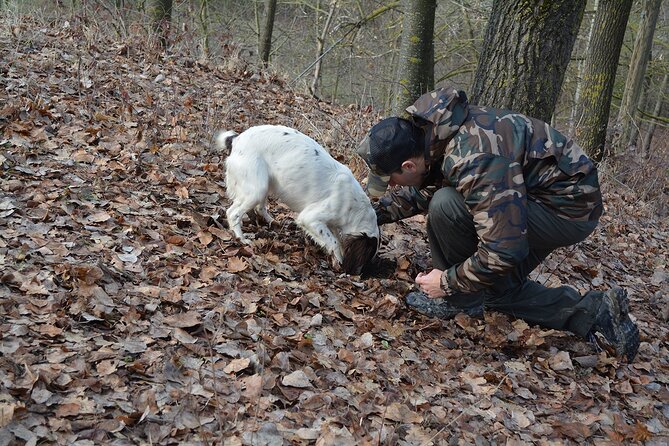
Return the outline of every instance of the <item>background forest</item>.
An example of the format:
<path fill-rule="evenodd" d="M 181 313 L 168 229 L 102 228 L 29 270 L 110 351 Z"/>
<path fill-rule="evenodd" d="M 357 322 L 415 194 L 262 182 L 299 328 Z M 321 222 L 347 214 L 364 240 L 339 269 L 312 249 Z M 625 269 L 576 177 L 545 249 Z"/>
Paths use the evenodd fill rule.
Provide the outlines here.
<path fill-rule="evenodd" d="M 239 0 L 0 0 L 0 444 L 135 445 L 259 445 L 634 444 L 661 445 L 669 443 L 669 155 L 667 107 L 669 4 L 660 0 L 534 1 L 496 0 Z M 643 341 L 634 364 L 626 364 L 570 334 L 546 330 L 488 311 L 483 321 L 463 315 L 449 321 L 429 319 L 407 311 L 401 298 L 413 287 L 413 278 L 431 264 L 421 216 L 384 227 L 381 256 L 392 266 L 375 278 L 343 275 L 292 223 L 292 214 L 281 204 L 270 203 L 279 227 L 265 228 L 246 221 L 244 231 L 256 233 L 252 246 L 239 246 L 219 217 L 229 203 L 224 190 L 223 158 L 210 142 L 216 131 L 269 123 L 293 126 L 317 140 L 362 180 L 366 168 L 352 152 L 372 124 L 397 111 L 430 86 L 447 84 L 465 90 L 472 101 L 523 111 L 548 120 L 598 158 L 606 211 L 595 233 L 577 246 L 555 252 L 531 276 L 551 286 L 571 285 L 582 292 L 619 286 L 626 288 Z"/>
<path fill-rule="evenodd" d="M 142 51 L 150 41 L 160 42 L 167 57 L 171 54 L 242 70 L 263 71 L 283 78 L 287 87 L 328 102 L 372 111 L 380 116 L 401 112 L 419 93 L 435 86 L 452 85 L 467 92 L 471 102 L 511 109 L 548 121 L 577 140 L 593 157 L 601 161 L 607 154 L 619 155 L 626 166 L 630 157 L 636 170 L 643 158 L 657 165 L 659 153 L 649 149 L 657 128 L 666 133 L 666 117 L 669 27 L 668 5 L 660 0 L 591 1 L 571 0 L 520 3 L 486 0 L 439 1 L 431 0 L 396 1 L 328 0 L 301 1 L 163 0 L 61 0 L 54 2 L 38 2 L 3 0 L 5 12 L 19 14 L 23 11 L 39 11 L 46 16 L 82 18 L 93 26 L 106 25 L 105 30 L 129 44 L 129 50 Z M 667 187 L 665 171 L 647 185 L 636 184 L 633 170 L 618 172 L 629 185 L 655 195 Z M 402 49 L 403 28 L 406 42 L 415 39 L 422 43 Z M 405 60 L 413 60 L 417 70 L 407 73 Z M 665 207 L 665 198 L 660 194 L 659 207 Z M 142 35 L 148 32 L 148 42 Z"/>

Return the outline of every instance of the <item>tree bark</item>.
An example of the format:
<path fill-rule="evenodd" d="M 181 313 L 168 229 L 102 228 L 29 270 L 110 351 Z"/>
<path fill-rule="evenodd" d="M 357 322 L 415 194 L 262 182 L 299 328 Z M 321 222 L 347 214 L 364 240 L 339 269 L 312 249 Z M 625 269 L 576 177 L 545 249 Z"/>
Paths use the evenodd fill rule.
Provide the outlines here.
<path fill-rule="evenodd" d="M 201 40 L 201 57 L 205 60 L 209 58 L 210 52 L 209 29 L 209 5 L 208 0 L 200 0 L 200 6 L 198 16 L 202 35 Z"/>
<path fill-rule="evenodd" d="M 436 5 L 436 0 L 405 0 L 404 5 L 404 13 L 402 34 L 400 48 L 399 65 L 397 89 L 394 95 L 392 108 L 393 114 L 399 115 L 422 94 L 434 88 L 434 24 Z"/>
<path fill-rule="evenodd" d="M 653 110 L 653 116 L 661 116 L 664 105 L 664 97 L 663 92 L 666 92 L 668 83 L 669 74 L 665 73 L 663 79 L 659 92 L 661 93 L 657 96 L 657 101 Z M 649 124 L 645 135 L 643 139 L 643 152 L 647 157 L 650 152 L 650 147 L 654 134 L 656 127 L 656 120 L 652 119 Z"/>
<path fill-rule="evenodd" d="M 172 0 L 150 0 L 148 7 L 149 15 L 152 25 L 153 32 L 158 36 L 162 49 L 167 49 L 169 33 L 171 23 L 172 7 Z"/>
<path fill-rule="evenodd" d="M 575 128 L 577 125 L 576 118 L 581 98 L 583 73 L 585 69 L 585 57 L 582 57 L 578 64 L 577 73 L 576 85 L 573 102 L 570 113 L 568 134 L 572 139 L 574 136 Z M 594 0 L 591 16 L 588 22 L 588 30 L 586 38 L 585 48 L 583 52 L 584 54 L 588 54 L 594 26 L 594 20 L 598 6 L 598 0 Z"/>
<path fill-rule="evenodd" d="M 565 73 L 584 13 L 586 2 L 582 0 L 534 0 L 520 2 L 516 0 L 495 0 L 487 28 L 470 98 L 472 103 L 510 109 L 549 122 L 556 105 Z"/>
<path fill-rule="evenodd" d="M 272 37 L 277 0 L 265 0 L 265 13 L 259 52 L 262 66 L 266 67 L 268 66 L 271 50 Z"/>
<path fill-rule="evenodd" d="M 320 78 L 322 63 L 322 58 L 325 44 L 325 40 L 329 31 L 330 27 L 337 5 L 337 0 L 331 0 L 330 2 L 329 11 L 321 34 L 317 40 L 317 62 L 315 66 L 312 82 L 309 88 L 310 93 L 315 97 L 318 97 L 317 91 Z"/>
<path fill-rule="evenodd" d="M 635 41 L 628 72 L 617 120 L 617 126 L 621 129 L 612 143 L 613 149 L 617 152 L 622 152 L 630 145 L 635 143 L 638 135 L 638 116 L 637 112 L 642 85 L 652 48 L 653 39 L 662 0 L 644 0 L 641 22 Z"/>
<path fill-rule="evenodd" d="M 632 0 L 600 0 L 598 10 L 595 17 L 593 33 L 587 57 L 583 81 L 582 96 L 583 100 L 579 108 L 577 119 L 578 125 L 575 132 L 576 139 L 590 157 L 597 161 L 601 161 L 604 157 L 607 129 L 612 95 L 619 56 L 632 3 Z"/>

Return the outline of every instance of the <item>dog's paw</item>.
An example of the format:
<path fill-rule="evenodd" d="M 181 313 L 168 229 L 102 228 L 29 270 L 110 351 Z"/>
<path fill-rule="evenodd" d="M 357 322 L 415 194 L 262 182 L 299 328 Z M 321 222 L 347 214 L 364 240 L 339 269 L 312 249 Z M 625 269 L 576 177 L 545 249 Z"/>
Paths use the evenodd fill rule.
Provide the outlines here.
<path fill-rule="evenodd" d="M 242 244 L 246 245 L 250 245 L 252 244 L 252 240 L 246 237 L 247 236 L 243 236 L 239 238 L 238 237 L 238 241 Z"/>

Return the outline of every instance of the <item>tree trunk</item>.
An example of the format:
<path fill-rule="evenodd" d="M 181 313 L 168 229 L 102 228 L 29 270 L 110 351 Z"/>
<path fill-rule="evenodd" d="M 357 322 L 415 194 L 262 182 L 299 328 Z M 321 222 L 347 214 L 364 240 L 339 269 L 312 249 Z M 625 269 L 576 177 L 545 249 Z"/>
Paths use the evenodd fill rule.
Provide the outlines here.
<path fill-rule="evenodd" d="M 209 29 L 209 4 L 208 0 L 200 0 L 200 7 L 198 16 L 202 35 L 201 42 L 201 55 L 202 59 L 208 59 L 210 54 Z"/>
<path fill-rule="evenodd" d="M 172 7 L 172 0 L 150 0 L 148 7 L 149 15 L 152 25 L 153 32 L 158 36 L 162 49 L 167 49 L 169 33 L 171 23 Z"/>
<path fill-rule="evenodd" d="M 634 47 L 629 65 L 629 70 L 617 119 L 617 126 L 621 129 L 611 145 L 616 152 L 622 152 L 631 144 L 635 144 L 638 126 L 637 112 L 642 85 L 652 48 L 653 39 L 662 0 L 644 0 L 640 27 L 635 40 Z"/>
<path fill-rule="evenodd" d="M 309 88 L 310 93 L 315 97 L 318 97 L 317 91 L 320 78 L 322 63 L 322 58 L 325 44 L 325 40 L 329 31 L 330 27 L 337 5 L 337 0 L 331 0 L 330 2 L 329 11 L 321 34 L 317 40 L 317 62 L 315 66 L 312 82 Z"/>
<path fill-rule="evenodd" d="M 653 116 L 661 116 L 664 105 L 664 96 L 663 92 L 667 91 L 668 82 L 669 74 L 665 73 L 663 79 L 659 92 L 657 99 L 653 112 Z M 650 152 L 650 147 L 654 134 L 656 127 L 656 120 L 654 119 L 649 122 L 648 128 L 645 135 L 643 139 L 643 152 L 647 157 Z"/>
<path fill-rule="evenodd" d="M 495 0 L 487 28 L 470 98 L 472 103 L 510 109 L 549 122 L 556 105 L 565 73 L 578 32 L 585 8 L 586 1 L 580 0 L 535 0 L 519 2 L 515 0 Z"/>
<path fill-rule="evenodd" d="M 271 50 L 272 37 L 277 0 L 265 0 L 265 13 L 259 52 L 262 66 L 266 67 L 268 66 Z"/>
<path fill-rule="evenodd" d="M 568 134 L 570 138 L 574 138 L 575 127 L 579 124 L 576 122 L 576 118 L 581 98 L 582 86 L 582 82 L 585 66 L 585 57 L 582 57 L 578 64 L 576 85 L 573 102 L 570 113 Z M 584 54 L 588 54 L 594 26 L 594 20 L 598 7 L 598 0 L 594 0 L 593 9 L 589 20 L 588 29 L 585 46 Z"/>
<path fill-rule="evenodd" d="M 620 52 L 632 3 L 632 0 L 600 0 L 598 10 L 595 17 L 592 39 L 586 60 L 582 92 L 583 99 L 577 118 L 578 125 L 575 133 L 576 139 L 590 157 L 597 161 L 601 161 L 604 157 L 604 151 L 612 94 Z"/>
<path fill-rule="evenodd" d="M 400 47 L 399 65 L 397 89 L 394 97 L 392 109 L 394 115 L 399 115 L 422 94 L 434 88 L 434 46 L 433 42 L 434 34 L 434 24 L 436 5 L 436 0 L 404 0 L 404 13 L 402 35 Z"/>

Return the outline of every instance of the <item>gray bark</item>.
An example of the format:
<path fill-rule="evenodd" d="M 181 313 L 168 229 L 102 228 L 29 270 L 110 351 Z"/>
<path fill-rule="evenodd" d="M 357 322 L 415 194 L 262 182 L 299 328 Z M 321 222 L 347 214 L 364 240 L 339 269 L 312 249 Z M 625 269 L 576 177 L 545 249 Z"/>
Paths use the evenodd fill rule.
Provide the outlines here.
<path fill-rule="evenodd" d="M 595 19 L 592 38 L 586 61 L 586 65 L 583 79 L 582 100 L 577 117 L 578 125 L 575 132 L 575 138 L 588 154 L 597 161 L 601 161 L 604 157 L 604 152 L 611 101 L 617 67 L 621 48 L 632 3 L 632 0 L 600 0 Z"/>
<path fill-rule="evenodd" d="M 265 13 L 259 52 L 260 54 L 262 66 L 267 67 L 270 58 L 272 37 L 273 31 L 277 0 L 266 0 L 265 5 Z"/>
<path fill-rule="evenodd" d="M 669 74 L 665 73 L 663 79 L 659 92 L 655 106 L 652 112 L 653 116 L 661 116 L 664 106 L 664 94 L 667 90 Z M 650 147 L 654 134 L 656 127 L 656 121 L 652 120 L 649 124 L 645 135 L 643 139 L 643 153 L 647 155 L 650 153 Z"/>
<path fill-rule="evenodd" d="M 407 0 L 403 1 L 404 11 L 403 25 L 400 49 L 397 89 L 394 95 L 392 109 L 393 114 L 399 115 L 422 94 L 434 88 L 434 24 L 436 5 L 436 0 Z"/>
<path fill-rule="evenodd" d="M 536 0 L 520 2 L 516 0 L 495 0 L 487 28 L 470 98 L 472 103 L 510 109 L 549 122 L 556 105 L 565 73 L 578 32 L 585 8 L 586 1 L 580 0 L 556 0 L 552 1 Z"/>
<path fill-rule="evenodd" d="M 638 117 L 637 110 L 639 106 L 640 93 L 648 62 L 650 58 L 654 34 L 662 0 L 644 0 L 641 22 L 635 41 L 621 103 L 617 120 L 617 124 L 620 130 L 612 145 L 616 152 L 623 152 L 627 146 L 634 143 L 638 134 Z"/>

